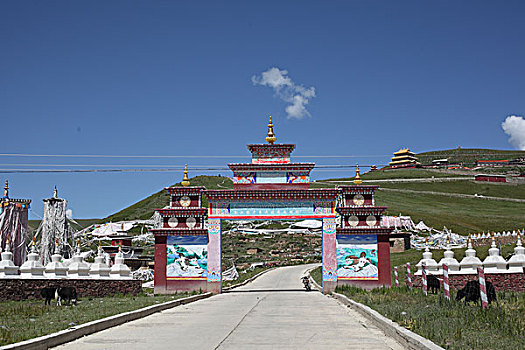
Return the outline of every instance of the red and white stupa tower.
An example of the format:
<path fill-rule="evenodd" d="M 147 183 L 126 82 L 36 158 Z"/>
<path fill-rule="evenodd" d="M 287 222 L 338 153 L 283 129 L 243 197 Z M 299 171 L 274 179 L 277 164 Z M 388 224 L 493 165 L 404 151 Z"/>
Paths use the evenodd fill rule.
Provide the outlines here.
<path fill-rule="evenodd" d="M 206 290 L 207 276 L 206 262 L 207 256 L 208 231 L 204 227 L 204 220 L 207 210 L 201 206 L 202 192 L 205 188 L 197 186 L 190 186 L 186 165 L 184 172 L 184 176 L 180 186 L 168 187 L 164 189 L 170 194 L 170 203 L 168 207 L 156 210 L 162 216 L 162 227 L 151 230 L 155 237 L 155 251 L 154 290 L 156 294 L 164 294 L 179 291 Z"/>
<path fill-rule="evenodd" d="M 355 185 L 339 187 L 342 198 L 342 206 L 335 209 L 340 215 L 341 222 L 336 230 L 337 238 L 337 285 L 349 284 L 365 288 L 372 288 L 391 285 L 390 260 L 390 248 L 389 237 L 392 229 L 381 226 L 381 216 L 387 208 L 383 206 L 376 206 L 374 195 L 379 186 L 369 185 L 362 185 L 359 172 L 358 164 L 356 170 Z"/>

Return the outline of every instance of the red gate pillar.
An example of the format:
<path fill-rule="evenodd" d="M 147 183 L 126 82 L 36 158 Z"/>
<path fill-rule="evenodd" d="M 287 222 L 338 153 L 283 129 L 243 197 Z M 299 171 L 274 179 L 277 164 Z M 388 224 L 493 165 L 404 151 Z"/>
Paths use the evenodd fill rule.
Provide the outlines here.
<path fill-rule="evenodd" d="M 322 257 L 323 293 L 329 293 L 335 291 L 337 283 L 337 267 L 336 244 L 336 218 L 325 218 L 322 225 L 323 229 Z"/>
<path fill-rule="evenodd" d="M 167 236 L 155 236 L 155 243 L 154 254 L 155 258 L 154 273 L 154 294 L 166 294 L 167 290 L 166 274 L 167 252 L 166 248 L 166 244 Z"/>
<path fill-rule="evenodd" d="M 207 291 L 214 293 L 221 293 L 222 287 L 222 250 L 221 223 L 221 219 L 208 218 L 208 240 L 207 273 Z"/>

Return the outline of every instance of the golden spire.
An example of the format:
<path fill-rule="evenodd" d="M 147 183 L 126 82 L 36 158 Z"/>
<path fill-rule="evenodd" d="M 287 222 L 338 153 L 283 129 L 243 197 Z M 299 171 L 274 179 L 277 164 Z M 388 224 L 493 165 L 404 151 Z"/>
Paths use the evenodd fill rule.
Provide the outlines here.
<path fill-rule="evenodd" d="M 182 183 L 181 181 L 182 186 L 187 187 L 190 185 L 190 180 L 189 182 L 188 174 L 187 165 L 185 165 L 184 173 Z"/>
<path fill-rule="evenodd" d="M 357 185 L 359 185 L 363 182 L 362 181 L 360 177 L 359 166 L 357 162 L 356 169 L 356 174 L 355 178 L 353 182 Z"/>
<path fill-rule="evenodd" d="M 276 137 L 273 131 L 273 125 L 271 116 L 269 117 L 268 132 L 266 137 L 266 141 L 270 144 L 272 144 L 276 141 Z"/>
<path fill-rule="evenodd" d="M 81 244 L 81 241 L 79 237 L 77 240 L 77 248 L 80 248 Z"/>
<path fill-rule="evenodd" d="M 56 185 L 55 185 L 54 189 L 53 198 L 58 198 L 58 191 Z"/>
<path fill-rule="evenodd" d="M 8 198 L 9 197 L 8 193 L 9 195 L 9 187 L 8 180 L 5 181 L 4 192 L 4 197 Z"/>

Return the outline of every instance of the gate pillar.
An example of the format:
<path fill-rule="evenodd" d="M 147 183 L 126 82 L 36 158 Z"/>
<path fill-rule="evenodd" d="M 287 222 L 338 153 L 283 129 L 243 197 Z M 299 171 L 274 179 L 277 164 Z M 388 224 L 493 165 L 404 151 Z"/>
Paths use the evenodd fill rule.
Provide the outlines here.
<path fill-rule="evenodd" d="M 323 232 L 322 241 L 322 267 L 323 289 L 323 293 L 329 293 L 335 290 L 337 283 L 337 267 L 336 244 L 336 218 L 324 218 L 322 228 Z"/>
<path fill-rule="evenodd" d="M 209 218 L 208 221 L 208 245 L 207 268 L 207 291 L 214 293 L 221 293 L 222 287 L 222 246 L 221 223 L 221 219 Z"/>

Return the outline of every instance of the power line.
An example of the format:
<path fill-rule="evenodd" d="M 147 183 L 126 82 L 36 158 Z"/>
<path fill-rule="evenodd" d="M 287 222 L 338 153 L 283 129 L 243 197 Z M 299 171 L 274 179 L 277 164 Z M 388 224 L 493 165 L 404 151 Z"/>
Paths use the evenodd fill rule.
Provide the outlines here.
<path fill-rule="evenodd" d="M 176 168 L 115 168 L 113 169 L 0 169 L 0 173 L 6 174 L 15 173 L 23 174 L 26 173 L 107 173 L 130 172 L 180 172 L 183 168 L 174 169 Z M 336 165 L 334 166 L 315 166 L 314 168 L 318 171 L 333 171 L 339 169 L 348 169 L 355 168 L 355 165 Z M 209 167 L 207 168 L 199 168 L 194 170 L 205 171 L 216 171 L 231 170 L 227 167 Z M 361 165 L 361 167 L 371 167 L 371 165 Z"/>
<path fill-rule="evenodd" d="M 79 154 L 75 155 L 71 154 L 40 154 L 18 153 L 0 153 L 0 156 L 11 157 L 44 157 L 67 158 L 180 158 L 195 158 L 204 159 L 208 158 L 212 159 L 229 158 L 250 158 L 250 155 L 101 155 Z M 294 158 L 351 158 L 374 157 L 387 157 L 392 155 L 295 155 Z"/>

